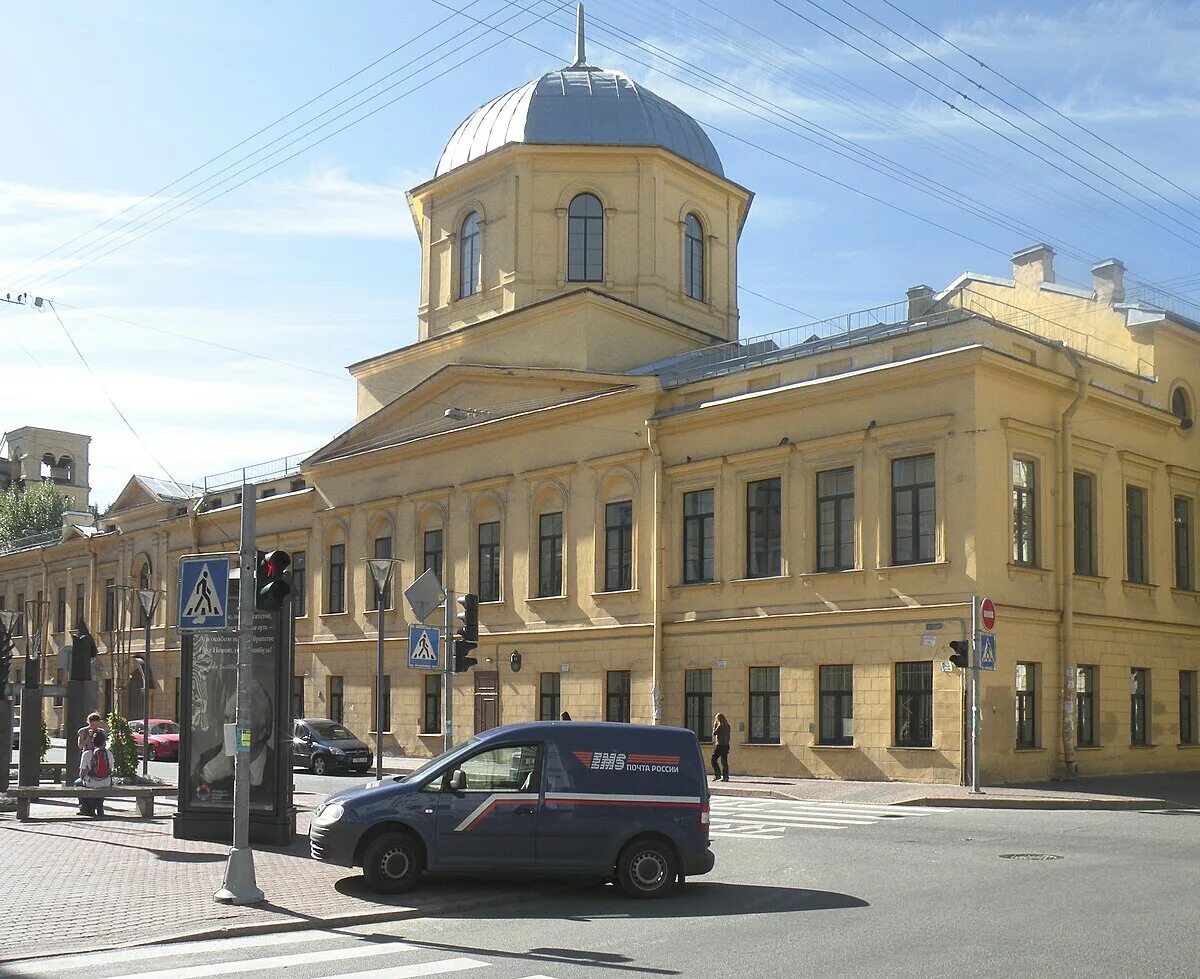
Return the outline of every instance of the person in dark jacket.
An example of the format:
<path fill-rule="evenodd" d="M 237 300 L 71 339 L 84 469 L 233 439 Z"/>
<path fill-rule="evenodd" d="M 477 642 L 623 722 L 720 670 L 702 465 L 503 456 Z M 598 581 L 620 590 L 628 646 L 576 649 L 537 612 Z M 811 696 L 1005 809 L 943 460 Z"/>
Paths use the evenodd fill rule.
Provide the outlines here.
<path fill-rule="evenodd" d="M 723 713 L 719 713 L 715 716 L 712 732 L 712 739 L 714 746 L 711 758 L 714 780 L 729 781 L 728 757 L 730 748 L 731 725 Z"/>

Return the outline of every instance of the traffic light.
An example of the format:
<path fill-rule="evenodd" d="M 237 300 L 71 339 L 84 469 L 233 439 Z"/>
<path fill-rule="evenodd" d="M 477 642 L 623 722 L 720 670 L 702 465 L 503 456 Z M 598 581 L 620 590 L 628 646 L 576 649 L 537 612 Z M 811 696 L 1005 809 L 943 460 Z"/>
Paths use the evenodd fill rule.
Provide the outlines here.
<path fill-rule="evenodd" d="M 951 663 L 960 668 L 966 669 L 970 664 L 970 644 L 968 640 L 953 640 L 948 644 L 953 651 L 949 659 Z"/>
<path fill-rule="evenodd" d="M 255 585 L 256 591 L 256 609 L 274 611 L 280 609 L 292 589 L 286 574 L 291 564 L 290 554 L 281 550 L 276 550 L 269 552 L 257 552 L 257 561 Z"/>
<path fill-rule="evenodd" d="M 468 655 L 476 647 L 473 643 L 469 644 L 457 638 L 453 642 L 453 673 L 462 673 L 467 671 L 478 664 L 478 659 Z"/>
<path fill-rule="evenodd" d="M 469 652 L 477 647 L 479 634 L 479 599 L 477 595 L 468 593 L 458 596 L 457 603 L 462 607 L 457 616 L 459 627 L 455 634 L 456 645 L 461 642 L 465 652 Z"/>

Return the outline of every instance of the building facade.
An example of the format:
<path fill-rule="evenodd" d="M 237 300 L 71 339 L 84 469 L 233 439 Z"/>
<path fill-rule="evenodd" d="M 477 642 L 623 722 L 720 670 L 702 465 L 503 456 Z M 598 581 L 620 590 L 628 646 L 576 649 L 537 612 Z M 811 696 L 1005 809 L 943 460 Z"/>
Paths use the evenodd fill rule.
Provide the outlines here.
<path fill-rule="evenodd" d="M 902 302 L 771 335 L 739 339 L 737 247 L 752 195 L 725 176 L 715 149 L 693 119 L 623 76 L 580 59 L 480 108 L 454 132 L 433 178 L 409 194 L 422 252 L 417 342 L 349 367 L 358 384 L 358 421 L 301 464 L 258 488 L 258 547 L 292 552 L 296 603 L 295 715 L 334 717 L 363 737 L 373 733 L 377 612 L 366 558 L 403 560 L 385 603 L 387 744 L 413 756 L 440 751 L 444 691 L 439 676 L 406 669 L 404 588 L 426 569 L 481 600 L 480 665 L 454 685 L 456 732 L 555 716 L 691 726 L 706 741 L 716 711 L 732 721 L 734 772 L 859 779 L 961 780 L 965 770 L 963 676 L 949 667 L 947 641 L 967 634 L 973 595 L 990 595 L 997 607 L 998 669 L 982 676 L 981 770 L 986 783 L 1062 774 L 1197 769 L 1196 675 L 1200 668 L 1200 593 L 1196 587 L 1195 527 L 1200 465 L 1193 423 L 1200 325 L 1125 297 L 1120 262 L 1099 263 L 1087 291 L 1055 283 L 1052 248 L 1041 245 L 1014 254 L 1010 277 L 966 273 L 941 291 L 917 285 Z M 128 653 L 144 641 L 130 589 L 149 582 L 166 594 L 151 624 L 157 715 L 179 709 L 178 559 L 185 554 L 231 549 L 241 506 L 235 496 L 134 477 L 95 529 L 69 528 L 60 542 L 0 555 L 0 600 L 11 608 L 37 601 L 51 653 L 79 617 L 98 635 L 103 700 L 133 710 Z"/>

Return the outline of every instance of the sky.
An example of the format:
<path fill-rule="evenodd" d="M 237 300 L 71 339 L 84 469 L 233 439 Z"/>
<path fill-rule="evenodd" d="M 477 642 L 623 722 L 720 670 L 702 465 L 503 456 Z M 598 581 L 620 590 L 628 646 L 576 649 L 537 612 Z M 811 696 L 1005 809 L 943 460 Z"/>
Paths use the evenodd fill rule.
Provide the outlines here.
<path fill-rule="evenodd" d="M 92 502 L 107 507 L 133 473 L 190 481 L 319 447 L 354 422 L 354 386 L 345 365 L 415 341 L 419 251 L 404 191 L 430 178 L 446 139 L 478 105 L 574 58 L 574 5 L 558 0 L 393 0 L 389 2 L 64 2 L 8 5 L 0 87 L 7 95 L 0 146 L 0 297 L 29 295 L 26 306 L 0 301 L 0 431 L 31 425 L 91 434 Z M 1157 300 L 1190 314 L 1200 286 L 1200 72 L 1200 5 L 1181 2 L 985 3 L 962 0 L 588 0 L 588 61 L 619 70 L 693 114 L 709 131 L 729 178 L 756 192 L 740 244 L 741 336 L 754 336 L 898 300 L 917 282 L 942 288 L 965 270 L 1007 276 L 1011 253 L 1041 240 L 1055 245 L 1058 281 L 1088 286 L 1090 263 L 1116 256 Z"/>

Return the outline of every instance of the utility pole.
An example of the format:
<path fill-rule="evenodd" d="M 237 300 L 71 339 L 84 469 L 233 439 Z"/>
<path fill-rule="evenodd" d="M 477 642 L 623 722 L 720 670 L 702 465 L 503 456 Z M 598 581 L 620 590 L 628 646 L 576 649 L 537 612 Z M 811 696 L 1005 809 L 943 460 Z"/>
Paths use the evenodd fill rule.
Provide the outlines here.
<path fill-rule="evenodd" d="M 454 627 L 456 602 L 454 593 L 447 587 L 445 597 L 445 614 L 443 639 L 444 653 L 444 717 L 443 750 L 448 751 L 454 746 L 453 725 L 454 653 Z"/>
<path fill-rule="evenodd" d="M 972 718 L 971 731 L 971 791 L 976 794 L 981 793 L 979 763 L 979 731 L 981 719 L 980 700 L 980 645 L 978 617 L 979 613 L 979 597 L 973 595 L 971 609 L 971 686 L 972 690 L 971 701 Z"/>
<path fill-rule="evenodd" d="M 244 480 L 242 488 L 241 517 L 241 541 L 239 563 L 237 683 L 234 749 L 234 770 L 233 843 L 230 850 L 222 888 L 214 896 L 215 901 L 242 905 L 262 902 L 265 896 L 256 883 L 252 849 L 249 845 L 249 782 L 251 683 L 256 595 L 255 488 Z"/>

